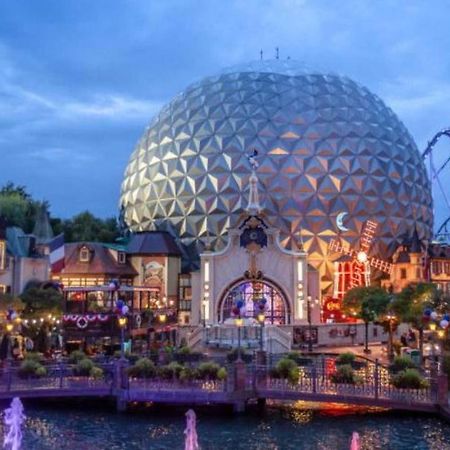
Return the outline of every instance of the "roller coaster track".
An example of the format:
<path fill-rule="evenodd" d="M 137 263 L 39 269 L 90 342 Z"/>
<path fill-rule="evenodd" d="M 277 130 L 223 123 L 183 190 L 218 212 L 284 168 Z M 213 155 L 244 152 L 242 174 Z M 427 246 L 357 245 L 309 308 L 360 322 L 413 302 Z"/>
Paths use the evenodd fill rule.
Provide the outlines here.
<path fill-rule="evenodd" d="M 437 236 L 450 237 L 450 217 L 448 217 L 442 224 L 439 229 L 438 229 L 436 234 Z"/>
<path fill-rule="evenodd" d="M 440 189 L 447 206 L 450 212 L 450 202 L 448 198 L 445 190 L 440 182 L 439 175 L 442 171 L 450 162 L 450 157 L 448 157 L 440 167 L 438 170 L 434 165 L 432 156 L 434 147 L 440 139 L 444 136 L 450 138 L 450 128 L 445 128 L 437 133 L 428 143 L 426 148 L 422 154 L 422 158 L 424 161 L 426 157 L 429 157 L 430 169 L 430 176 L 432 173 L 432 179 L 436 181 Z M 448 217 L 439 228 L 436 234 L 437 237 L 441 236 L 446 237 L 450 236 L 449 230 L 450 226 L 450 217 Z"/>

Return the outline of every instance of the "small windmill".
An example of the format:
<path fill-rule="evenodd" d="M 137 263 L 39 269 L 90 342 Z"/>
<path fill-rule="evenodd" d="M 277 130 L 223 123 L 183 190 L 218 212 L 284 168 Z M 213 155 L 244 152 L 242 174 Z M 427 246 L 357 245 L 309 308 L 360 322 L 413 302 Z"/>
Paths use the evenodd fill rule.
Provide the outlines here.
<path fill-rule="evenodd" d="M 360 248 L 358 251 L 352 248 L 344 246 L 338 241 L 334 239 L 331 240 L 328 247 L 329 251 L 343 254 L 353 258 L 356 264 L 350 280 L 350 288 L 362 286 L 370 286 L 371 267 L 375 268 L 390 275 L 393 269 L 393 265 L 390 263 L 381 259 L 369 256 L 370 249 L 375 236 L 376 231 L 378 227 L 378 223 L 373 220 L 367 220 L 362 230 L 360 242 Z"/>

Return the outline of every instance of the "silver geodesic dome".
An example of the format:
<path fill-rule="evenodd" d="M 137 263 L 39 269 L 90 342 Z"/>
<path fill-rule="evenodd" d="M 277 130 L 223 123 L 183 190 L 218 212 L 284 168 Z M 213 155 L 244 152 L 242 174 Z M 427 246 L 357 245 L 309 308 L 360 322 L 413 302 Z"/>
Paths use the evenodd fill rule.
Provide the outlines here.
<path fill-rule="evenodd" d="M 125 221 L 132 230 L 166 229 L 178 237 L 184 245 L 185 261 L 194 267 L 207 235 L 216 250 L 225 244 L 228 228 L 246 205 L 251 168 L 245 154 L 255 147 L 259 152 L 259 183 L 262 203 L 273 225 L 280 227 L 283 245 L 290 247 L 292 239 L 302 240 L 312 264 L 319 268 L 325 284 L 332 279 L 328 242 L 338 235 L 345 244 L 357 247 L 362 226 L 367 219 L 375 219 L 380 223 L 372 253 L 385 260 L 399 241 L 417 229 L 420 238 L 430 238 L 432 229 L 431 192 L 425 169 L 413 140 L 405 127 L 385 104 L 367 89 L 345 77 L 311 71 L 293 61 L 263 61 L 229 69 L 192 85 L 166 105 L 153 120 L 132 154 L 125 172 L 120 201 Z"/>

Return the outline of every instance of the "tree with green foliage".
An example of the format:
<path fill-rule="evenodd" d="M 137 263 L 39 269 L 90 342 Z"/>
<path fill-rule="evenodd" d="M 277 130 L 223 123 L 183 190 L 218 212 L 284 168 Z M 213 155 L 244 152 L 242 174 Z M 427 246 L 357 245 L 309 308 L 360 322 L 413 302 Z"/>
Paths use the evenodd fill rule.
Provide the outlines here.
<path fill-rule="evenodd" d="M 88 211 L 84 211 L 70 219 L 61 220 L 60 218 L 50 217 L 50 222 L 55 236 L 63 232 L 66 242 L 88 241 L 97 242 L 114 242 L 121 234 L 117 220 L 114 217 L 103 219 L 96 217 Z M 16 185 L 11 182 L 9 182 L 0 189 L 0 216 L 4 217 L 9 225 L 19 227 L 27 233 L 32 233 L 38 210 L 41 207 L 42 203 L 33 199 L 24 186 Z M 49 205 L 47 201 L 43 201 L 47 211 L 49 210 Z"/>
<path fill-rule="evenodd" d="M 26 233 L 30 233 L 33 229 L 36 213 L 40 203 L 32 199 L 31 195 L 26 190 L 24 186 L 15 185 L 11 182 L 9 182 L 0 189 L 0 215 L 4 217 L 9 225 L 22 228 Z"/>
<path fill-rule="evenodd" d="M 349 290 L 345 295 L 343 301 L 343 309 L 349 316 L 358 318 L 364 321 L 365 327 L 365 346 L 364 350 L 366 353 L 370 353 L 368 346 L 368 327 L 370 322 L 373 322 L 386 313 L 389 304 L 391 300 L 390 295 L 382 288 L 374 286 L 370 286 L 366 287 L 357 287 Z"/>
<path fill-rule="evenodd" d="M 425 308 L 430 308 L 442 313 L 447 311 L 441 310 L 447 306 L 441 300 L 440 293 L 435 284 L 431 283 L 420 283 L 416 285 L 411 285 L 405 288 L 399 293 L 395 297 L 391 307 L 399 318 L 401 322 L 407 323 L 419 331 L 419 351 L 422 359 L 423 353 L 423 334 L 425 324 L 423 320 Z"/>
<path fill-rule="evenodd" d="M 71 219 L 63 221 L 61 228 L 64 233 L 66 242 L 88 241 L 99 242 L 114 242 L 120 235 L 120 234 L 117 222 L 115 218 L 99 219 L 87 210 L 77 215 Z"/>
<path fill-rule="evenodd" d="M 5 293 L 1 293 L 0 296 L 0 310 L 1 312 L 5 312 L 11 309 L 17 312 L 20 312 L 24 310 L 25 306 L 23 302 L 19 297 L 15 297 L 10 294 Z"/>
<path fill-rule="evenodd" d="M 20 297 L 25 306 L 23 311 L 23 315 L 28 318 L 38 318 L 50 315 L 60 315 L 62 312 L 63 297 L 60 292 L 52 288 L 43 289 L 41 288 L 31 288 L 22 293 Z"/>

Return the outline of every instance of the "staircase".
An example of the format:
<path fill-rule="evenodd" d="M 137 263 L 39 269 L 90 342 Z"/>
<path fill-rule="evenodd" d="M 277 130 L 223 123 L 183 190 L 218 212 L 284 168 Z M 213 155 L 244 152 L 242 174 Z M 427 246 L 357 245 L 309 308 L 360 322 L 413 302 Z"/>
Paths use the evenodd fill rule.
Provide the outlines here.
<path fill-rule="evenodd" d="M 292 337 L 291 333 L 278 326 L 266 326 L 264 330 L 264 349 L 268 352 L 273 354 L 278 353 L 285 353 L 291 351 L 292 341 Z"/>
<path fill-rule="evenodd" d="M 205 328 L 204 328 L 199 327 L 194 329 L 186 335 L 186 339 L 187 345 L 190 348 L 194 350 L 200 350 L 203 348 L 204 344 L 204 340 Z"/>
<path fill-rule="evenodd" d="M 205 328 L 199 327 L 194 329 L 186 335 L 187 344 L 191 349 L 200 350 L 205 347 L 220 349 L 231 349 L 236 348 L 240 345 L 242 349 L 256 350 L 260 348 L 262 343 L 263 349 L 271 353 L 284 353 L 291 350 L 292 338 L 291 333 L 277 326 L 266 326 L 262 328 L 259 326 L 244 326 L 240 328 L 240 340 L 239 337 L 239 330 L 236 326 L 222 325 L 217 325 Z"/>

